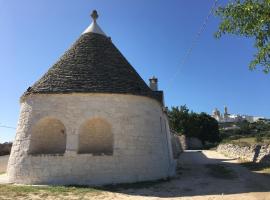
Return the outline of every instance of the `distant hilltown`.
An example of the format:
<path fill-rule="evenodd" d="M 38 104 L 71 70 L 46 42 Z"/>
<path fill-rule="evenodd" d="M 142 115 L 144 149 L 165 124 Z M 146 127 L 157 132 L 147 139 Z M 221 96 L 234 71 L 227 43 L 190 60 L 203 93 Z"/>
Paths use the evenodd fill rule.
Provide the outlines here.
<path fill-rule="evenodd" d="M 239 114 L 229 114 L 227 106 L 225 106 L 224 109 L 224 114 L 222 114 L 216 107 L 212 112 L 212 117 L 216 119 L 219 123 L 236 122 L 240 122 L 245 120 L 251 123 L 259 121 L 260 120 L 267 121 L 269 120 L 264 117 L 258 116 L 245 115 Z"/>

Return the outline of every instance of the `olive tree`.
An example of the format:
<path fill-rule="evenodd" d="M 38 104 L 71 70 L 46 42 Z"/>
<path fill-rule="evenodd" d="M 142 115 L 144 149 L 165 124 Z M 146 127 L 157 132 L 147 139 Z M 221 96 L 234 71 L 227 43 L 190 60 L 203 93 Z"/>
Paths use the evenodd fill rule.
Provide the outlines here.
<path fill-rule="evenodd" d="M 215 35 L 218 38 L 225 34 L 232 34 L 246 37 L 255 39 L 254 45 L 257 50 L 252 61 L 251 61 L 249 65 L 250 69 L 255 69 L 257 65 L 263 67 L 263 71 L 267 74 L 270 70 L 270 0 L 234 0 L 225 6 L 220 6 L 216 11 L 216 15 L 220 17 L 221 21 L 219 25 L 219 28 Z"/>

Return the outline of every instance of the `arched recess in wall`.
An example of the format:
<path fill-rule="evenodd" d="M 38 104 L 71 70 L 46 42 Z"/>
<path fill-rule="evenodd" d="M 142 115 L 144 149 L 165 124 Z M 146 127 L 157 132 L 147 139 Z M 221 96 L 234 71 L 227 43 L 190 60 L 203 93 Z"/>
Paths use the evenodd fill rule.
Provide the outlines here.
<path fill-rule="evenodd" d="M 79 144 L 78 153 L 83 154 L 104 155 L 102 154 L 108 155 L 112 155 L 113 153 L 113 137 L 111 125 L 105 120 L 101 118 L 95 118 L 88 120 L 81 125 L 79 129 Z"/>
<path fill-rule="evenodd" d="M 38 121 L 33 127 L 31 132 L 31 136 L 29 152 L 31 154 L 62 154 L 65 152 L 66 146 L 66 132 L 64 124 L 59 120 L 54 118 L 47 117 Z"/>

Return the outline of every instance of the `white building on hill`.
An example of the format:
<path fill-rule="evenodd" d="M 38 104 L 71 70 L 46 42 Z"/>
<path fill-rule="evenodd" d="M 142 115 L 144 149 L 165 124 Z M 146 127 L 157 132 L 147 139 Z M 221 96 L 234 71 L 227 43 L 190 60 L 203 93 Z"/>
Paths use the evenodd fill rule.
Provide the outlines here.
<path fill-rule="evenodd" d="M 216 108 L 214 109 L 212 113 L 212 117 L 216 119 L 217 121 L 221 123 L 232 122 L 237 122 L 246 120 L 251 123 L 254 122 L 255 122 L 261 119 L 266 119 L 263 117 L 254 116 L 246 115 L 234 114 L 230 114 L 229 115 L 227 106 L 225 106 L 224 109 L 224 114 L 223 114 Z"/>

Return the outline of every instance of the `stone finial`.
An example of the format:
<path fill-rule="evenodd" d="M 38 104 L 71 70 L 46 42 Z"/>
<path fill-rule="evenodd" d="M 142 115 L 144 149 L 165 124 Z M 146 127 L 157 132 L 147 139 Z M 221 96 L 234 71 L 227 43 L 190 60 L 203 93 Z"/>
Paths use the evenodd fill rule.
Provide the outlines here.
<path fill-rule="evenodd" d="M 99 26 L 96 21 L 99 16 L 96 10 L 93 10 L 91 16 L 93 20 L 92 22 L 82 34 L 89 33 L 95 33 L 103 35 L 107 36 L 106 35 Z"/>
<path fill-rule="evenodd" d="M 91 16 L 94 22 L 96 22 L 97 18 L 98 18 L 98 14 L 96 10 L 93 10 Z"/>

